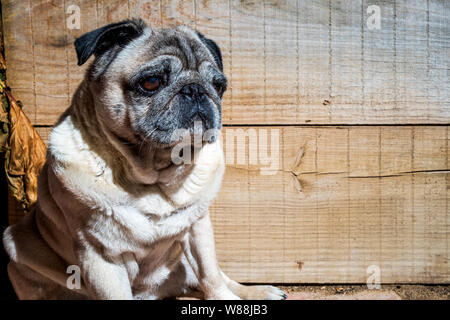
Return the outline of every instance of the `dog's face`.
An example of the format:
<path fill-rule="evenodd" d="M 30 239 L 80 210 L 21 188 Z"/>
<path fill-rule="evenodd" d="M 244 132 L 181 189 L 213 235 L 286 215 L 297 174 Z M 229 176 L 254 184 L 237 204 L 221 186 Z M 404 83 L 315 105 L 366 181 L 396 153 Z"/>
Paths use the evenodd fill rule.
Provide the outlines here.
<path fill-rule="evenodd" d="M 151 29 L 140 20 L 129 20 L 106 26 L 83 35 L 75 41 L 79 65 L 83 64 L 93 53 L 96 57 L 88 72 L 87 80 L 93 95 L 97 116 L 103 128 L 117 144 L 138 150 L 147 145 L 153 148 L 169 148 L 180 140 L 180 130 L 203 134 L 206 143 L 215 141 L 218 131 L 221 127 L 221 97 L 226 88 L 226 78 L 222 72 L 222 61 L 220 49 L 212 40 L 206 38 L 201 34 L 186 27 L 179 27 L 171 29 Z"/>

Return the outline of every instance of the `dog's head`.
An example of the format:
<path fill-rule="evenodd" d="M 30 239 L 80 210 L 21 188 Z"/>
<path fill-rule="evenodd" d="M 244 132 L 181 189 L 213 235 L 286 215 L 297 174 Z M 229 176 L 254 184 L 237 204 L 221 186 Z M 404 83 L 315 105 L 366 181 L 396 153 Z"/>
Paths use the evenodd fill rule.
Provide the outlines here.
<path fill-rule="evenodd" d="M 89 69 L 86 78 L 93 97 L 97 116 L 102 127 L 115 142 L 115 145 L 140 146 L 146 144 L 156 148 L 165 148 L 175 145 L 180 139 L 180 129 L 191 133 L 202 133 L 206 143 L 215 141 L 221 125 L 221 100 L 227 84 L 226 78 L 222 72 L 222 58 L 220 50 L 216 43 L 188 27 L 180 27 L 169 29 L 151 29 L 141 20 L 129 20 L 105 26 L 85 34 L 76 40 L 75 44 L 79 65 L 85 63 L 93 54 L 95 58 Z"/>

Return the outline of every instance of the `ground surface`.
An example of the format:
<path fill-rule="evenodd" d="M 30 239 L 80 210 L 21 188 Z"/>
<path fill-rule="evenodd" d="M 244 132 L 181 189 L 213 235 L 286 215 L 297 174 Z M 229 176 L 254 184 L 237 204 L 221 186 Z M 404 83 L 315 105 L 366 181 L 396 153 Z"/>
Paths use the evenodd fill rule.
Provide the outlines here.
<path fill-rule="evenodd" d="M 341 300 L 353 299 L 358 300 L 366 299 L 377 300 L 397 300 L 401 299 L 410 300 L 450 300 L 450 285 L 382 285 L 380 290 L 368 290 L 367 285 L 328 285 L 324 286 L 318 285 L 312 286 L 280 286 L 288 295 L 288 300 L 308 300 L 312 299 Z"/>
<path fill-rule="evenodd" d="M 280 285 L 278 287 L 284 290 L 288 295 L 287 300 L 450 300 L 450 285 L 382 285 L 380 290 L 369 290 L 366 285 L 294 285 L 286 286 Z M 195 299 L 186 297 L 178 299 L 187 300 Z"/>
<path fill-rule="evenodd" d="M 288 300 L 364 300 L 368 299 L 373 300 L 398 300 L 402 299 L 407 300 L 450 300 L 450 285 L 382 285 L 380 290 L 368 290 L 366 285 L 321 285 L 305 286 L 307 285 L 297 286 L 294 285 L 290 286 L 278 286 L 288 294 Z M 2 282 L 0 293 L 0 300 L 6 300 L 17 299 L 12 289 L 8 286 L 9 282 L 5 277 Z"/>

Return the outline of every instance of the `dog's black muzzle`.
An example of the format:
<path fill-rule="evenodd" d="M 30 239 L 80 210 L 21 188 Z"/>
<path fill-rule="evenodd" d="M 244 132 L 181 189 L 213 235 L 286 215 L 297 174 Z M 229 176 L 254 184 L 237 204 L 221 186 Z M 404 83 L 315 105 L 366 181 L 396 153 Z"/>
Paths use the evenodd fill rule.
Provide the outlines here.
<path fill-rule="evenodd" d="M 196 121 L 202 124 L 203 130 L 216 129 L 220 128 L 220 115 L 215 106 L 210 99 L 209 100 L 203 87 L 195 83 L 193 84 L 189 84 L 183 87 L 179 92 L 181 105 L 183 109 L 182 112 L 184 120 L 183 123 L 183 127 L 187 129 L 191 129 Z"/>

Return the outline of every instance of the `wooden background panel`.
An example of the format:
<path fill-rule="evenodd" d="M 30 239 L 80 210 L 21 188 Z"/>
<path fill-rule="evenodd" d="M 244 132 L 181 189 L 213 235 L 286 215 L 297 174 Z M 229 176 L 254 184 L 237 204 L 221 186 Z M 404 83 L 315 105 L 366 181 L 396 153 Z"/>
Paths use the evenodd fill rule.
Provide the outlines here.
<path fill-rule="evenodd" d="M 364 111 L 371 111 L 365 109 L 365 102 L 362 96 L 362 91 L 364 87 L 364 83 L 362 78 L 363 70 L 363 51 L 370 51 L 370 48 L 362 48 L 363 33 L 365 21 L 364 16 L 364 10 L 365 8 L 359 0 L 347 0 L 343 1 L 330 1 L 330 8 L 329 52 L 330 78 L 330 95 L 328 108 L 329 110 L 329 121 L 336 121 L 339 123 L 346 123 L 345 117 L 365 119 L 366 116 Z"/>
<path fill-rule="evenodd" d="M 223 106 L 223 111 L 224 123 L 234 123 L 240 121 L 238 116 L 242 116 L 248 119 L 248 112 L 252 111 L 255 117 L 259 118 L 264 117 L 264 82 L 266 78 L 264 66 L 265 66 L 265 53 L 260 51 L 265 48 L 264 35 L 263 5 L 261 1 L 247 2 L 242 4 L 237 1 L 230 1 L 230 23 L 231 69 L 229 74 L 231 89 L 229 93 L 231 96 L 231 104 L 226 112 L 227 107 Z M 249 121 L 241 119 L 243 121 Z"/>
<path fill-rule="evenodd" d="M 362 33 L 361 45 L 363 49 L 362 58 L 363 67 L 361 71 L 364 84 L 362 91 L 362 97 L 365 103 L 365 108 L 361 111 L 365 112 L 368 109 L 372 109 L 391 117 L 395 116 L 395 111 L 397 99 L 396 64 L 395 60 L 397 43 L 396 39 L 397 27 L 395 19 L 391 18 L 397 14 L 396 2 L 387 0 L 378 4 L 382 7 L 381 22 L 382 28 L 375 31 L 364 29 Z M 363 5 L 363 9 L 367 8 L 372 2 L 365 0 Z M 367 51 L 365 48 L 371 48 Z"/>
<path fill-rule="evenodd" d="M 300 113 L 293 123 L 299 119 L 299 123 L 325 123 L 330 120 L 329 115 L 330 88 L 331 84 L 330 79 L 330 34 L 329 23 L 330 17 L 329 0 L 320 0 L 313 3 L 305 1 L 298 1 L 298 25 L 297 29 L 298 49 L 298 63 L 297 67 L 298 89 L 298 102 L 297 113 Z"/>
<path fill-rule="evenodd" d="M 33 1 L 30 3 L 31 27 L 32 27 L 34 62 L 34 81 L 36 104 L 36 123 L 41 123 L 47 119 L 51 119 L 59 115 L 62 107 L 70 104 L 68 52 L 71 48 L 67 44 L 67 37 L 65 33 L 65 10 L 63 1 L 49 2 L 51 1 Z"/>
<path fill-rule="evenodd" d="M 2 0 L 5 35 L 5 52 L 8 65 L 8 81 L 14 93 L 24 103 L 24 109 L 34 124 L 51 125 L 68 105 L 72 94 L 81 80 L 86 67 L 77 67 L 72 43 L 76 37 L 101 25 L 130 17 L 139 16 L 155 27 L 185 24 L 204 32 L 219 43 L 224 54 L 225 71 L 230 81 L 230 89 L 225 95 L 223 118 L 226 124 L 430 124 L 449 122 L 450 109 L 448 69 L 450 41 L 450 3 L 442 0 L 416 1 L 392 0 L 364 1 L 353 0 L 337 1 L 322 0 L 313 2 L 294 0 L 237 1 L 201 0 L 154 1 L 144 0 L 86 1 L 43 0 L 29 1 Z M 381 29 L 369 30 L 366 23 L 371 13 L 366 11 L 369 5 L 379 5 L 381 17 Z M 81 29 L 69 29 L 65 22 L 72 14 L 66 10 L 73 4 L 80 6 Z"/>
<path fill-rule="evenodd" d="M 363 126 L 359 127 L 227 127 L 223 129 L 224 149 L 227 166 L 222 188 L 211 209 L 216 239 L 218 256 L 223 269 L 239 281 L 253 282 L 308 283 L 366 283 L 367 268 L 372 265 L 380 267 L 382 283 L 450 283 L 449 236 L 450 230 L 447 192 L 450 188 L 449 144 L 450 134 L 447 126 Z M 47 141 L 50 128 L 38 128 L 39 134 Z"/>
<path fill-rule="evenodd" d="M 449 122 L 450 109 L 448 69 L 450 44 L 450 3 L 445 1 L 390 1 L 320 0 L 312 3 L 294 0 L 270 1 L 218 1 L 183 0 L 173 1 L 126 0 L 108 1 L 63 0 L 17 1 L 2 1 L 8 82 L 42 137 L 46 140 L 52 124 L 69 104 L 72 93 L 82 79 L 86 65 L 78 68 L 72 42 L 77 36 L 104 24 L 139 15 L 154 27 L 182 24 L 198 29 L 217 41 L 222 48 L 225 72 L 229 80 L 229 89 L 224 96 L 224 124 L 309 124 L 305 127 L 253 126 L 224 128 L 225 154 L 229 157 L 223 187 L 211 210 L 215 227 L 218 255 L 223 269 L 239 281 L 298 283 L 364 283 L 367 277 L 366 268 L 371 265 L 380 266 L 382 283 L 450 283 L 448 201 L 449 195 L 448 126 L 308 126 L 316 124 L 440 124 Z M 372 3 L 381 7 L 381 30 L 369 30 L 366 25 L 367 7 Z M 81 30 L 66 27 L 67 9 L 70 4 L 79 5 L 81 12 Z M 251 155 L 245 153 L 245 143 L 229 144 L 232 134 L 249 135 Z M 244 150 L 243 163 L 231 159 L 231 149 L 235 156 Z M 273 139 L 265 146 L 266 136 Z"/>
<path fill-rule="evenodd" d="M 20 97 L 23 106 L 23 110 L 30 119 L 32 123 L 36 123 L 36 106 L 34 70 L 34 53 L 31 20 L 31 13 L 29 3 L 25 1 L 17 2 L 12 2 L 2 1 L 2 11 L 3 27 L 4 45 L 5 49 L 8 53 L 7 63 L 8 67 L 7 75 L 8 83 L 12 88 L 16 97 Z"/>
<path fill-rule="evenodd" d="M 332 127 L 320 128 L 298 127 L 265 127 L 253 128 L 260 137 L 262 130 L 280 130 L 281 165 L 274 175 L 261 175 L 260 165 L 228 163 L 222 190 L 212 209 L 219 258 L 224 269 L 241 281 L 255 282 L 352 283 L 366 283 L 368 266 L 375 265 L 380 268 L 383 283 L 413 282 L 448 283 L 450 279 L 448 240 L 449 229 L 448 218 L 448 127 L 412 127 Z M 224 153 L 228 154 L 227 133 L 237 128 L 224 128 Z"/>

